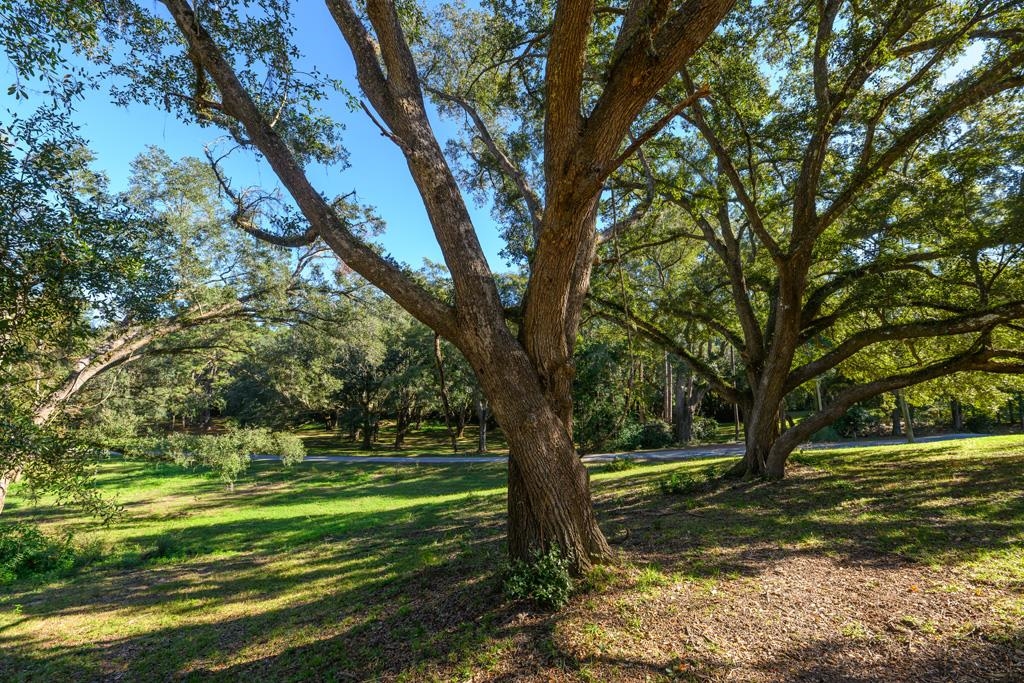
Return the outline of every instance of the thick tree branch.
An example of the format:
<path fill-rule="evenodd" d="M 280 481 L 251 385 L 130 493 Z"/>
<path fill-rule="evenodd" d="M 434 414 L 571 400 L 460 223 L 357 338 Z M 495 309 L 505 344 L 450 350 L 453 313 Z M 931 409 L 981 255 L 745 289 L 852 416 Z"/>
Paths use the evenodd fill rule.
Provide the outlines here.
<path fill-rule="evenodd" d="M 891 376 L 849 388 L 838 395 L 821 411 L 808 416 L 794 427 L 784 432 L 772 447 L 773 457 L 783 457 L 800 444 L 806 441 L 817 431 L 831 424 L 853 405 L 878 395 L 956 373 L 969 371 L 1008 374 L 1024 373 L 1024 363 L 1001 363 L 997 359 L 1005 356 L 1007 352 L 972 348 L 964 353 L 905 374 Z"/>
<path fill-rule="evenodd" d="M 457 105 L 464 111 L 473 123 L 482 142 L 497 162 L 502 171 L 516 186 L 526 203 L 535 237 L 539 234 L 541 228 L 543 211 L 541 199 L 533 189 L 525 174 L 505 152 L 499 147 L 479 113 L 464 97 L 451 94 L 426 85 L 426 91 L 441 99 Z"/>
<path fill-rule="evenodd" d="M 795 369 L 790 374 L 786 384 L 787 393 L 842 362 L 861 350 L 877 343 L 919 338 L 942 337 L 981 331 L 1009 321 L 1024 318 L 1024 302 L 1017 301 L 977 312 L 942 320 L 901 324 L 866 330 L 852 335 L 830 352 L 817 359 Z"/>
<path fill-rule="evenodd" d="M 922 262 L 930 261 L 955 254 L 950 250 L 936 250 L 911 254 L 889 261 L 877 261 L 865 264 L 831 275 L 829 280 L 810 293 L 802 310 L 801 318 L 808 326 L 819 314 L 822 307 L 829 297 L 863 277 L 884 274 L 904 270 L 918 270 Z"/>
<path fill-rule="evenodd" d="M 314 189 L 286 143 L 269 124 L 210 35 L 199 23 L 187 0 L 163 0 L 191 49 L 217 84 L 226 111 L 243 125 L 253 143 L 266 158 L 283 184 L 289 191 L 312 228 L 355 270 L 388 294 L 413 315 L 429 326 L 447 335 L 453 335 L 456 329 L 453 310 L 435 298 L 404 273 L 398 265 L 382 257 L 352 234 L 321 194 Z M 374 62 L 377 73 L 380 67 Z"/>
<path fill-rule="evenodd" d="M 713 152 L 718 163 L 719 172 L 724 174 L 743 209 L 748 222 L 756 235 L 776 263 L 781 263 L 784 255 L 778 243 L 767 230 L 759 210 L 746 188 L 740 175 L 734 164 L 729 151 L 715 133 L 706 120 L 699 100 L 692 109 L 692 116 L 683 117 L 698 130 Z M 683 73 L 688 89 L 694 90 L 692 80 Z"/>
<path fill-rule="evenodd" d="M 1019 71 L 1024 63 L 1024 47 L 1019 47 L 1010 52 L 1004 58 L 981 73 L 967 76 L 949 88 L 939 102 L 895 137 L 886 150 L 860 164 L 845 187 L 835 198 L 817 222 L 816 234 L 819 234 L 832 224 L 849 208 L 864 189 L 886 171 L 914 145 L 953 117 L 975 105 L 999 93 L 1018 88 L 1024 87 L 1024 75 Z"/>
<path fill-rule="evenodd" d="M 624 328 L 635 330 L 656 345 L 676 355 L 696 373 L 702 376 L 719 396 L 730 402 L 741 402 L 743 398 L 738 390 L 723 379 L 712 366 L 695 355 L 688 349 L 681 345 L 670 335 L 653 324 L 638 317 L 619 305 L 609 301 L 594 298 L 605 308 L 594 310 L 594 314 Z M 730 341 L 739 341 L 734 337 Z"/>

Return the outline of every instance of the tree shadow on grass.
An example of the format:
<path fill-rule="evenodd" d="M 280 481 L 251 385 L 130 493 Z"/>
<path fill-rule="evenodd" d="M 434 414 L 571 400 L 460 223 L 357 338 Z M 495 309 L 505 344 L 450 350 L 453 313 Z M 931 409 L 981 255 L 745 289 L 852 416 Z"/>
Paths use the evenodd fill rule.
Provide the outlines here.
<path fill-rule="evenodd" d="M 439 666 L 474 653 L 487 631 L 504 618 L 509 609 L 501 600 L 495 574 L 502 548 L 500 511 L 492 500 L 473 504 L 421 506 L 414 521 L 397 514 L 371 514 L 364 520 L 299 519 L 277 520 L 257 531 L 277 541 L 243 557 L 191 560 L 130 571 L 105 570 L 62 586 L 26 590 L 15 597 L 21 617 L 0 631 L 0 680 L 163 680 L 180 677 L 233 679 L 246 673 L 273 680 L 324 680 L 325 672 L 343 681 L 393 675 L 426 662 Z M 86 643 L 45 642 L 38 632 L 18 629 L 26 620 L 46 621 L 50 631 L 106 613 L 129 633 L 98 633 Z M 254 533 L 228 523 L 190 530 L 189 541 L 228 545 L 238 536 Z M 325 537 L 318 543 L 306 542 L 302 526 L 316 526 Z M 281 548 L 290 538 L 298 543 L 291 551 Z"/>
<path fill-rule="evenodd" d="M 956 681 L 1015 683 L 1024 678 L 1024 656 L 1019 648 L 1024 644 L 1024 633 L 1018 629 L 993 637 L 989 634 L 973 634 L 957 640 L 955 649 L 925 637 L 896 639 L 890 642 L 852 641 L 848 638 L 819 638 L 793 646 L 778 647 L 775 643 L 762 642 L 751 661 L 740 663 L 726 652 L 703 649 L 696 641 L 679 648 L 686 653 L 664 661 L 653 661 L 649 658 L 605 655 L 591 656 L 576 662 L 574 668 L 585 671 L 589 680 L 628 681 L 693 681 L 708 682 L 744 680 L 816 683 L 874 683 L 887 682 L 944 683 Z"/>
<path fill-rule="evenodd" d="M 966 563 L 993 552 L 1014 551 L 1024 539 L 1024 451 L 986 459 L 964 456 L 957 446 L 899 453 L 891 450 L 856 453 L 816 453 L 800 457 L 784 481 L 776 483 L 717 482 L 703 492 L 678 497 L 657 492 L 657 483 L 665 474 L 631 476 L 629 490 L 610 497 L 598 497 L 606 532 L 618 546 L 679 571 L 700 575 L 730 573 L 756 575 L 785 555 L 824 552 L 850 561 L 892 563 L 921 561 L 942 564 Z M 721 466 L 687 462 L 680 469 L 717 472 Z"/>

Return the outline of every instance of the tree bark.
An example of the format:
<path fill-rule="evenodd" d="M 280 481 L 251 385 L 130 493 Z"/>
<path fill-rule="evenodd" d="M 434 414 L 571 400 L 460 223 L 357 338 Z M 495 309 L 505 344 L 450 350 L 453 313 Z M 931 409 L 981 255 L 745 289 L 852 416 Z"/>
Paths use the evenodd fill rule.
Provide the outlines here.
<path fill-rule="evenodd" d="M 404 444 L 404 440 L 408 430 L 410 422 L 410 410 L 407 406 L 403 405 L 398 408 L 396 419 L 396 431 L 394 445 L 394 450 L 401 450 Z"/>
<path fill-rule="evenodd" d="M 509 444 L 508 525 L 508 548 L 511 558 L 529 559 L 556 546 L 571 560 L 574 573 L 583 573 L 594 564 L 610 561 L 611 550 L 598 525 L 590 495 L 589 474 L 575 450 L 568 420 L 556 411 L 555 406 L 571 405 L 571 396 L 554 402 L 549 399 L 537 374 L 526 371 L 533 364 L 507 329 L 494 337 L 484 334 L 469 336 L 469 344 L 461 349 L 473 368 L 484 395 Z M 501 364 L 485 363 L 495 357 L 505 359 Z"/>
<path fill-rule="evenodd" d="M 662 417 L 666 423 L 673 421 L 673 371 L 667 350 L 664 354 L 664 384 Z"/>
<path fill-rule="evenodd" d="M 689 408 L 687 399 L 690 393 L 687 385 L 692 385 L 693 380 L 692 373 L 687 375 L 677 374 L 675 378 L 675 390 L 676 400 L 673 417 L 676 440 L 683 445 L 689 443 L 692 437 L 692 413 Z"/>
<path fill-rule="evenodd" d="M 19 478 L 21 471 L 19 467 L 15 469 L 4 473 L 0 477 L 0 513 L 2 513 L 10 487 Z"/>
<path fill-rule="evenodd" d="M 478 425 L 478 441 L 477 454 L 483 454 L 487 452 L 487 426 L 488 414 L 486 402 L 481 391 L 475 392 L 475 400 Z"/>
<path fill-rule="evenodd" d="M 458 453 L 458 447 L 459 431 L 453 423 L 454 417 L 449 396 L 444 368 L 443 356 L 440 335 L 435 334 L 434 341 L 434 354 L 435 366 L 438 374 L 439 390 L 444 416 L 446 431 L 449 437 L 453 453 Z"/>
<path fill-rule="evenodd" d="M 906 438 L 908 443 L 915 443 L 915 436 L 913 426 L 913 422 L 910 410 L 902 391 L 898 390 L 896 393 L 898 403 L 905 425 Z"/>
<path fill-rule="evenodd" d="M 704 385 L 698 386 L 693 372 L 684 374 L 676 373 L 675 378 L 675 402 L 673 420 L 675 429 L 675 433 L 677 441 L 684 444 L 689 443 L 693 440 L 693 424 L 697 410 L 707 391 L 708 387 Z"/>
<path fill-rule="evenodd" d="M 954 431 L 960 432 L 963 428 L 962 407 L 959 399 L 955 398 L 950 400 L 951 418 L 951 425 Z"/>

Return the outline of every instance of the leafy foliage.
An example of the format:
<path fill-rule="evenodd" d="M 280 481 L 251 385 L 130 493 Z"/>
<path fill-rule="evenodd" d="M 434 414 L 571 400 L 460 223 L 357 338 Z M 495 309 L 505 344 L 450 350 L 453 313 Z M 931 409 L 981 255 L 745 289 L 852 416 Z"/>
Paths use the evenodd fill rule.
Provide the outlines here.
<path fill-rule="evenodd" d="M 98 517 L 109 519 L 120 513 L 120 508 L 100 494 L 93 481 L 94 464 L 107 458 L 106 452 L 85 441 L 73 431 L 55 424 L 43 426 L 37 425 L 29 414 L 17 407 L 6 397 L 0 397 L 0 473 L 20 472 L 25 479 L 28 497 L 35 499 L 44 494 L 54 495 L 58 504 L 71 503 Z"/>
<path fill-rule="evenodd" d="M 75 555 L 70 536 L 58 538 L 44 534 L 38 527 L 24 523 L 0 523 L 0 585 L 7 584 L 30 576 L 62 572 L 71 569 L 75 562 Z"/>
<path fill-rule="evenodd" d="M 863 435 L 874 426 L 878 424 L 878 418 L 868 409 L 860 405 L 854 405 L 839 417 L 832 425 L 835 431 L 840 435 L 844 437 L 854 437 Z"/>
<path fill-rule="evenodd" d="M 557 548 L 553 547 L 545 553 L 536 553 L 530 561 L 520 560 L 513 561 L 504 569 L 503 588 L 509 598 L 531 600 L 544 609 L 558 610 L 567 604 L 574 591 L 574 583 L 570 573 L 571 562 Z"/>
<path fill-rule="evenodd" d="M 659 488 L 662 493 L 668 495 L 690 495 L 707 491 L 712 481 L 706 472 L 699 472 L 676 470 L 659 482 Z"/>
<path fill-rule="evenodd" d="M 608 472 L 620 472 L 630 470 L 637 467 L 637 463 L 633 458 L 625 457 L 615 457 L 603 465 L 602 470 Z"/>
<path fill-rule="evenodd" d="M 613 445 L 618 449 L 630 451 L 634 450 L 663 448 L 673 444 L 675 440 L 671 425 L 661 420 L 657 420 L 642 424 L 629 422 L 624 425 Z"/>
<path fill-rule="evenodd" d="M 208 435 L 170 434 L 159 446 L 158 456 L 187 467 L 201 466 L 213 469 L 232 490 L 240 474 L 247 470 L 253 455 L 277 455 L 287 467 L 299 462 L 304 458 L 305 452 L 301 440 L 293 434 L 276 432 L 263 428 L 229 428 L 223 435 Z"/>
<path fill-rule="evenodd" d="M 692 420 L 691 433 L 693 440 L 697 442 L 706 442 L 711 440 L 716 436 L 719 425 L 715 419 L 701 415 L 695 415 Z"/>

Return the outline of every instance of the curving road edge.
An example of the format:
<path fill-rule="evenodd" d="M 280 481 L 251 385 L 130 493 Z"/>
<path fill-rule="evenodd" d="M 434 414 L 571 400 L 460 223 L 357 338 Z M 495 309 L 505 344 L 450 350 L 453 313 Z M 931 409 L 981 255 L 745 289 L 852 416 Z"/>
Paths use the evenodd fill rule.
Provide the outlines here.
<path fill-rule="evenodd" d="M 675 449 L 593 454 L 581 456 L 584 463 L 598 463 L 627 458 L 645 462 L 666 462 L 741 456 L 745 450 L 743 444 L 730 444 L 701 446 Z M 393 465 L 493 463 L 507 461 L 507 456 L 492 455 L 443 456 L 421 455 L 397 456 L 372 456 L 330 455 L 306 455 L 303 462 L 310 463 L 388 464 Z M 908 445 L 907 440 L 900 438 L 860 440 L 837 442 L 805 443 L 797 450 L 815 450 Z M 927 443 L 985 437 L 990 435 L 963 433 L 954 433 L 930 436 L 918 437 L 914 443 Z M 252 461 L 275 461 L 281 458 L 271 455 L 252 455 Z"/>

